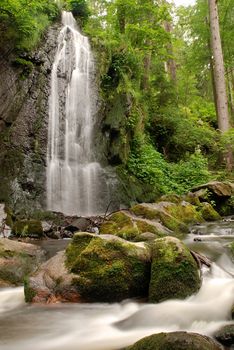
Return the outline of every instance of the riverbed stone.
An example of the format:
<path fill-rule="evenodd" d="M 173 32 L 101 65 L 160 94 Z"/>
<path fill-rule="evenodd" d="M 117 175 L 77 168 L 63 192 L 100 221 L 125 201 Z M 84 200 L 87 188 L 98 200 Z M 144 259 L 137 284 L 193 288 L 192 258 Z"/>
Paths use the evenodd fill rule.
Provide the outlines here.
<path fill-rule="evenodd" d="M 97 236 L 85 233 L 76 233 L 71 243 L 66 250 L 67 262 L 66 264 L 70 272 L 76 274 L 76 278 L 73 279 L 73 283 L 76 287 L 82 298 L 92 302 L 96 301 L 103 302 L 113 302 L 132 297 L 147 296 L 150 274 L 150 248 L 142 242 L 136 243 L 129 242 L 112 235 L 103 235 Z"/>
<path fill-rule="evenodd" d="M 76 288 L 72 285 L 72 280 L 76 276 L 68 271 L 65 265 L 66 256 L 64 251 L 61 251 L 54 256 L 43 264 L 41 266 L 33 275 L 25 279 L 24 286 L 25 302 L 42 303 L 69 302 L 80 302 L 81 298 Z"/>
<path fill-rule="evenodd" d="M 111 215 L 101 224 L 100 229 L 100 234 L 112 234 L 127 240 L 132 241 L 139 241 L 140 235 L 147 232 L 154 234 L 156 239 L 157 238 L 164 236 L 172 232 L 158 222 L 154 220 L 148 220 L 143 218 L 141 219 L 136 216 L 128 211 L 127 210 L 123 211 L 119 211 Z"/>
<path fill-rule="evenodd" d="M 169 299 L 183 299 L 191 295 L 199 290 L 201 283 L 197 264 L 191 254 L 188 248 L 179 240 L 173 237 L 167 237 L 155 240 L 153 245 L 151 246 L 152 250 L 152 255 L 151 276 L 149 290 L 149 302 L 160 302 Z"/>
<path fill-rule="evenodd" d="M 35 220 L 17 220 L 13 225 L 12 229 L 12 233 L 13 235 L 22 237 L 29 236 L 40 238 L 43 236 L 43 229 L 41 221 Z"/>
<path fill-rule="evenodd" d="M 234 345 L 234 324 L 230 324 L 223 327 L 218 331 L 215 333 L 214 337 L 223 345 L 228 347 Z"/>
<path fill-rule="evenodd" d="M 193 205 L 185 201 L 181 201 L 180 203 L 163 202 L 153 203 L 146 203 L 138 204 L 132 207 L 131 210 L 136 216 L 151 220 L 157 220 L 161 222 L 164 226 L 175 233 L 188 233 L 188 225 L 194 223 L 203 222 L 204 220 L 201 215 L 196 209 Z"/>
<path fill-rule="evenodd" d="M 218 212 L 214 209 L 210 203 L 204 202 L 200 204 L 199 209 L 200 213 L 205 220 L 208 221 L 212 221 L 221 220 L 221 217 Z"/>
<path fill-rule="evenodd" d="M 198 186 L 192 189 L 192 190 L 199 199 L 199 200 L 203 202 L 205 201 L 211 203 L 212 207 L 215 203 L 215 208 L 219 213 L 220 215 L 225 216 L 234 214 L 234 183 L 226 181 L 222 182 L 218 181 L 211 181 L 211 182 Z"/>
<path fill-rule="evenodd" d="M 35 245 L 16 241 L 5 238 L 0 238 L 0 287 L 5 287 L 6 285 L 13 286 L 22 285 L 25 277 L 36 270 L 39 265 L 45 258 L 45 253 L 40 248 Z"/>
<path fill-rule="evenodd" d="M 171 333 L 164 333 L 154 334 L 150 336 L 144 338 L 140 340 L 133 345 L 126 348 L 129 350 L 221 350 L 222 348 L 216 341 L 209 337 L 195 333 L 179 332 L 173 332 Z"/>

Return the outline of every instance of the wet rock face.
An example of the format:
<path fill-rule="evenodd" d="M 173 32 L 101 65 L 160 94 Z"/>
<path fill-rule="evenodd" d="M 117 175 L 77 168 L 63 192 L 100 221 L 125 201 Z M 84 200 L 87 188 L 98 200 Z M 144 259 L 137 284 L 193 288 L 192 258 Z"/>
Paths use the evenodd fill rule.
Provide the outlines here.
<path fill-rule="evenodd" d="M 45 172 L 47 143 L 48 101 L 50 85 L 50 74 L 56 47 L 56 39 L 58 31 L 58 25 L 54 25 L 49 30 L 43 40 L 39 49 L 36 52 L 21 54 L 19 58 L 12 54 L 5 54 L 1 56 L 0 73 L 1 77 L 0 86 L 0 175 L 1 179 L 0 188 L 0 200 L 7 202 L 17 211 L 24 207 L 26 212 L 43 206 L 45 198 Z"/>
<path fill-rule="evenodd" d="M 129 350 L 189 350 L 220 350 L 223 348 L 219 344 L 209 337 L 194 333 L 180 332 L 174 332 L 172 333 L 161 333 L 152 335 L 148 337 L 142 339 L 133 345 L 127 348 Z"/>

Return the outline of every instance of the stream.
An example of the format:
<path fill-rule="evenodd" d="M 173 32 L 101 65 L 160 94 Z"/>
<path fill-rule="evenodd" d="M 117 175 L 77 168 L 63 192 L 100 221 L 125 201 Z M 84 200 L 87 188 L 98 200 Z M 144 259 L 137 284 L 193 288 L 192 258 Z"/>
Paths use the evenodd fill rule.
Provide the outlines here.
<path fill-rule="evenodd" d="M 203 276 L 203 285 L 198 293 L 184 300 L 171 300 L 156 304 L 145 304 L 129 300 L 113 304 L 65 304 L 43 305 L 28 305 L 24 303 L 23 288 L 0 289 L 0 350 L 7 350 L 63 350 L 109 350 L 120 349 L 133 343 L 143 337 L 154 333 L 184 330 L 211 335 L 225 324 L 232 323 L 230 311 L 234 302 L 234 265 L 227 246 L 234 238 L 234 221 L 228 220 L 198 225 L 191 228 L 191 232 L 184 241 L 190 248 L 208 256 L 213 262 L 211 269 L 204 268 L 202 272 Z"/>

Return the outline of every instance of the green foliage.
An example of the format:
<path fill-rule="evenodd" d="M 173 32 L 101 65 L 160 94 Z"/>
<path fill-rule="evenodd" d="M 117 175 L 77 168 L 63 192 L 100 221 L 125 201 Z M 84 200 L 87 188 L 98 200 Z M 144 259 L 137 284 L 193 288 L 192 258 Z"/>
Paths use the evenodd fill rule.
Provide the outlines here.
<path fill-rule="evenodd" d="M 194 154 L 188 156 L 186 160 L 182 160 L 178 163 L 170 163 L 166 162 L 162 155 L 150 144 L 138 140 L 135 144 L 127 164 L 129 172 L 134 175 L 144 183 L 150 184 L 157 189 L 158 195 L 173 192 L 180 194 L 187 192 L 193 187 L 209 180 L 211 176 L 208 170 L 208 166 L 206 158 L 205 158 L 198 149 Z"/>
<path fill-rule="evenodd" d="M 2 0 L 0 7 L 0 33 L 1 37 L 0 42 L 0 47 L 3 47 L 4 43 L 8 42 L 15 47 L 28 50 L 36 45 L 46 27 L 48 26 L 51 21 L 57 18 L 59 11 L 56 3 L 52 0 L 42 0 L 38 1 L 32 0 L 28 1 L 22 0 Z"/>
<path fill-rule="evenodd" d="M 68 0 L 67 3 L 67 9 L 71 11 L 75 17 L 77 17 L 79 21 L 80 21 L 82 25 L 86 23 L 89 17 L 90 13 L 90 11 L 86 0 Z"/>

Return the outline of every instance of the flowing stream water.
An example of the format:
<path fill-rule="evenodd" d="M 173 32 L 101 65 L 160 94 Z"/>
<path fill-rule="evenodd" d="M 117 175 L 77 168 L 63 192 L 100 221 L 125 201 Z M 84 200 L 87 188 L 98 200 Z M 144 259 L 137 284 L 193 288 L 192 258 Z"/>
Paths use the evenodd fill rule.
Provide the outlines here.
<path fill-rule="evenodd" d="M 193 228 L 192 232 L 186 240 L 186 244 L 197 250 L 207 254 L 214 262 L 210 270 L 204 269 L 202 286 L 198 293 L 184 300 L 170 300 L 157 304 L 138 303 L 130 300 L 113 304 L 60 304 L 41 306 L 43 305 L 28 305 L 24 304 L 23 288 L 4 289 L 0 290 L 0 350 L 65 350 L 109 350 L 120 349 L 133 343 L 144 336 L 163 331 L 167 332 L 172 331 L 184 330 L 211 335 L 222 326 L 231 322 L 231 309 L 234 302 L 234 265 L 227 246 L 234 238 L 234 221 L 201 225 Z M 194 238 L 200 240 L 194 242 Z"/>
<path fill-rule="evenodd" d="M 63 26 L 59 34 L 57 51 L 54 60 L 51 77 L 51 87 L 49 109 L 48 143 L 47 158 L 47 209 L 64 213 L 68 215 L 90 216 L 105 213 L 109 200 L 109 191 L 108 176 L 97 160 L 96 153 L 96 146 L 94 142 L 94 137 L 96 124 L 95 117 L 97 110 L 97 97 L 95 85 L 95 79 L 94 62 L 88 39 L 79 32 L 74 18 L 70 12 L 62 12 L 62 22 Z"/>

